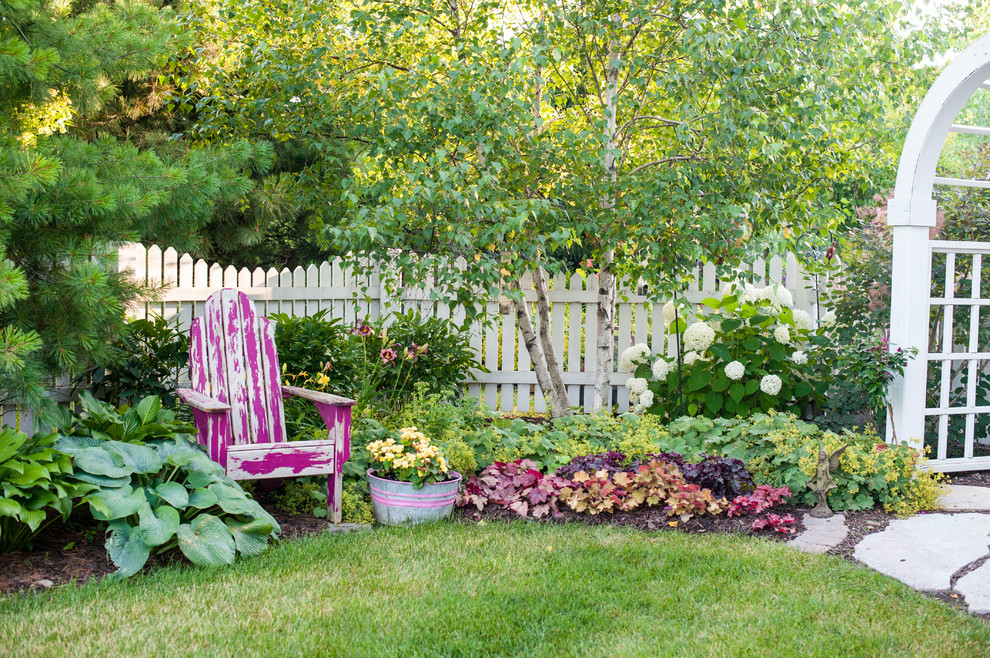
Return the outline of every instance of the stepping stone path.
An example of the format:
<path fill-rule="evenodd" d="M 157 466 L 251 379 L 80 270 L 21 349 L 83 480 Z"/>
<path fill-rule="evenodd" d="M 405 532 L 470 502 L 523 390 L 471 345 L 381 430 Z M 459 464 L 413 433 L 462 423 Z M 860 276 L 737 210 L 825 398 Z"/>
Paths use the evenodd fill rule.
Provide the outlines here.
<path fill-rule="evenodd" d="M 792 546 L 807 553 L 824 553 L 836 546 L 844 540 L 848 534 L 848 529 L 845 523 L 845 516 L 841 513 L 825 519 L 815 518 L 805 513 L 802 521 L 806 529 L 791 542 Z"/>
<path fill-rule="evenodd" d="M 853 557 L 876 570 L 901 581 L 916 589 L 928 591 L 952 589 L 964 598 L 970 613 L 990 614 L 990 513 L 990 488 L 952 485 L 941 503 L 946 511 L 977 510 L 969 513 L 937 513 L 921 514 L 905 519 L 892 520 L 882 531 L 864 537 L 855 548 Z M 790 543 L 794 547 L 809 553 L 823 553 L 841 543 L 848 533 L 843 515 L 838 514 L 828 519 L 815 519 L 806 515 L 803 520 L 806 530 Z M 953 587 L 952 578 L 958 571 L 978 565 L 956 581 Z"/>

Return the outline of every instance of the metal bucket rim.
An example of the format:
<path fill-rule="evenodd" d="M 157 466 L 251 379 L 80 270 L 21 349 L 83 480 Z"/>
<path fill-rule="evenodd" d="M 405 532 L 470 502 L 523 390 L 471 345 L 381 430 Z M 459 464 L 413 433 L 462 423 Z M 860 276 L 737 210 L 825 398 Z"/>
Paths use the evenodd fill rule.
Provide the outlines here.
<path fill-rule="evenodd" d="M 376 470 L 369 468 L 366 473 L 368 478 L 385 482 L 407 484 L 412 486 L 413 482 L 398 480 L 393 480 L 380 477 L 374 474 Z M 449 471 L 449 473 L 457 476 L 448 480 L 436 482 L 426 483 L 422 486 L 449 484 L 462 482 L 463 477 L 458 471 Z"/>

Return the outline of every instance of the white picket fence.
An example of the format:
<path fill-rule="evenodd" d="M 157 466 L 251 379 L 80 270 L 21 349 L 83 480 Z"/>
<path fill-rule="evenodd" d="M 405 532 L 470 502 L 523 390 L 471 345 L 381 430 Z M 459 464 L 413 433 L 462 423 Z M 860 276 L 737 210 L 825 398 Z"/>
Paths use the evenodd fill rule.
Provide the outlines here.
<path fill-rule="evenodd" d="M 235 287 L 251 296 L 262 314 L 281 312 L 303 317 L 327 308 L 329 316 L 343 319 L 347 323 L 380 317 L 382 310 L 419 310 L 424 316 L 458 317 L 459 310 L 431 300 L 424 290 L 407 289 L 399 298 L 389 298 L 377 274 L 362 278 L 341 267 L 339 261 L 290 270 L 237 269 L 177 255 L 176 250 L 130 244 L 119 249 L 119 269 L 132 271 L 136 281 L 148 285 L 168 285 L 159 301 L 144 303 L 130 310 L 133 317 L 146 317 L 152 313 L 175 319 L 184 331 L 201 311 L 208 296 L 222 287 Z M 474 369 L 468 384 L 468 394 L 481 397 L 491 409 L 509 412 L 546 411 L 546 405 L 513 313 L 506 313 L 486 328 L 477 323 L 471 329 L 471 345 L 477 353 L 477 362 L 490 372 Z M 551 332 L 558 357 L 564 365 L 564 377 L 571 405 L 590 410 L 593 399 L 596 337 L 597 275 L 556 276 L 551 282 Z M 616 364 L 618 353 L 634 343 L 647 343 L 655 351 L 670 351 L 662 317 L 662 304 L 651 304 L 645 296 L 620 287 L 620 302 L 617 307 Z M 756 285 L 782 284 L 793 294 L 796 308 L 802 308 L 817 317 L 817 295 L 813 281 L 807 279 L 793 255 L 756 261 L 745 269 L 754 273 Z M 721 294 L 713 265 L 699 269 L 685 296 L 694 304 Z M 630 375 L 616 372 L 610 378 L 619 412 L 628 410 L 628 394 L 623 384 Z M 530 280 L 521 282 L 527 301 L 537 299 Z M 489 313 L 499 314 L 498 301 L 487 303 Z"/>

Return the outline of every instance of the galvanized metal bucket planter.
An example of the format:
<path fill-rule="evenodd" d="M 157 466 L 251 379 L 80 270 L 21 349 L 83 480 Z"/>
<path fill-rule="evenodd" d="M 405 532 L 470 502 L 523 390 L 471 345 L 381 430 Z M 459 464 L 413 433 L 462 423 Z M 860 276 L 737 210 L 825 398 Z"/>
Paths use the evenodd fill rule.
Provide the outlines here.
<path fill-rule="evenodd" d="M 381 478 L 373 474 L 373 470 L 369 469 L 367 473 L 371 494 L 374 518 L 380 523 L 388 525 L 414 525 L 449 517 L 462 481 L 462 476 L 454 470 L 450 472 L 451 479 L 443 482 L 424 484 L 420 489 L 414 489 L 412 483 Z"/>

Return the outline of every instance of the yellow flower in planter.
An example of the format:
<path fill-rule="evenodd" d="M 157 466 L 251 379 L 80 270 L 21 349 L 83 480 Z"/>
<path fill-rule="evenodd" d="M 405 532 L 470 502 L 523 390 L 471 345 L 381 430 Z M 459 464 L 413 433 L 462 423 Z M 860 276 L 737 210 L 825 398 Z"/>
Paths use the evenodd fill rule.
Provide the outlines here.
<path fill-rule="evenodd" d="M 415 427 L 406 427 L 398 431 L 398 442 L 393 438 L 371 442 L 366 446 L 372 458 L 372 466 L 378 477 L 413 483 L 417 488 L 425 483 L 445 481 L 449 479 L 449 466 L 440 448 L 432 444 L 429 438 Z"/>

